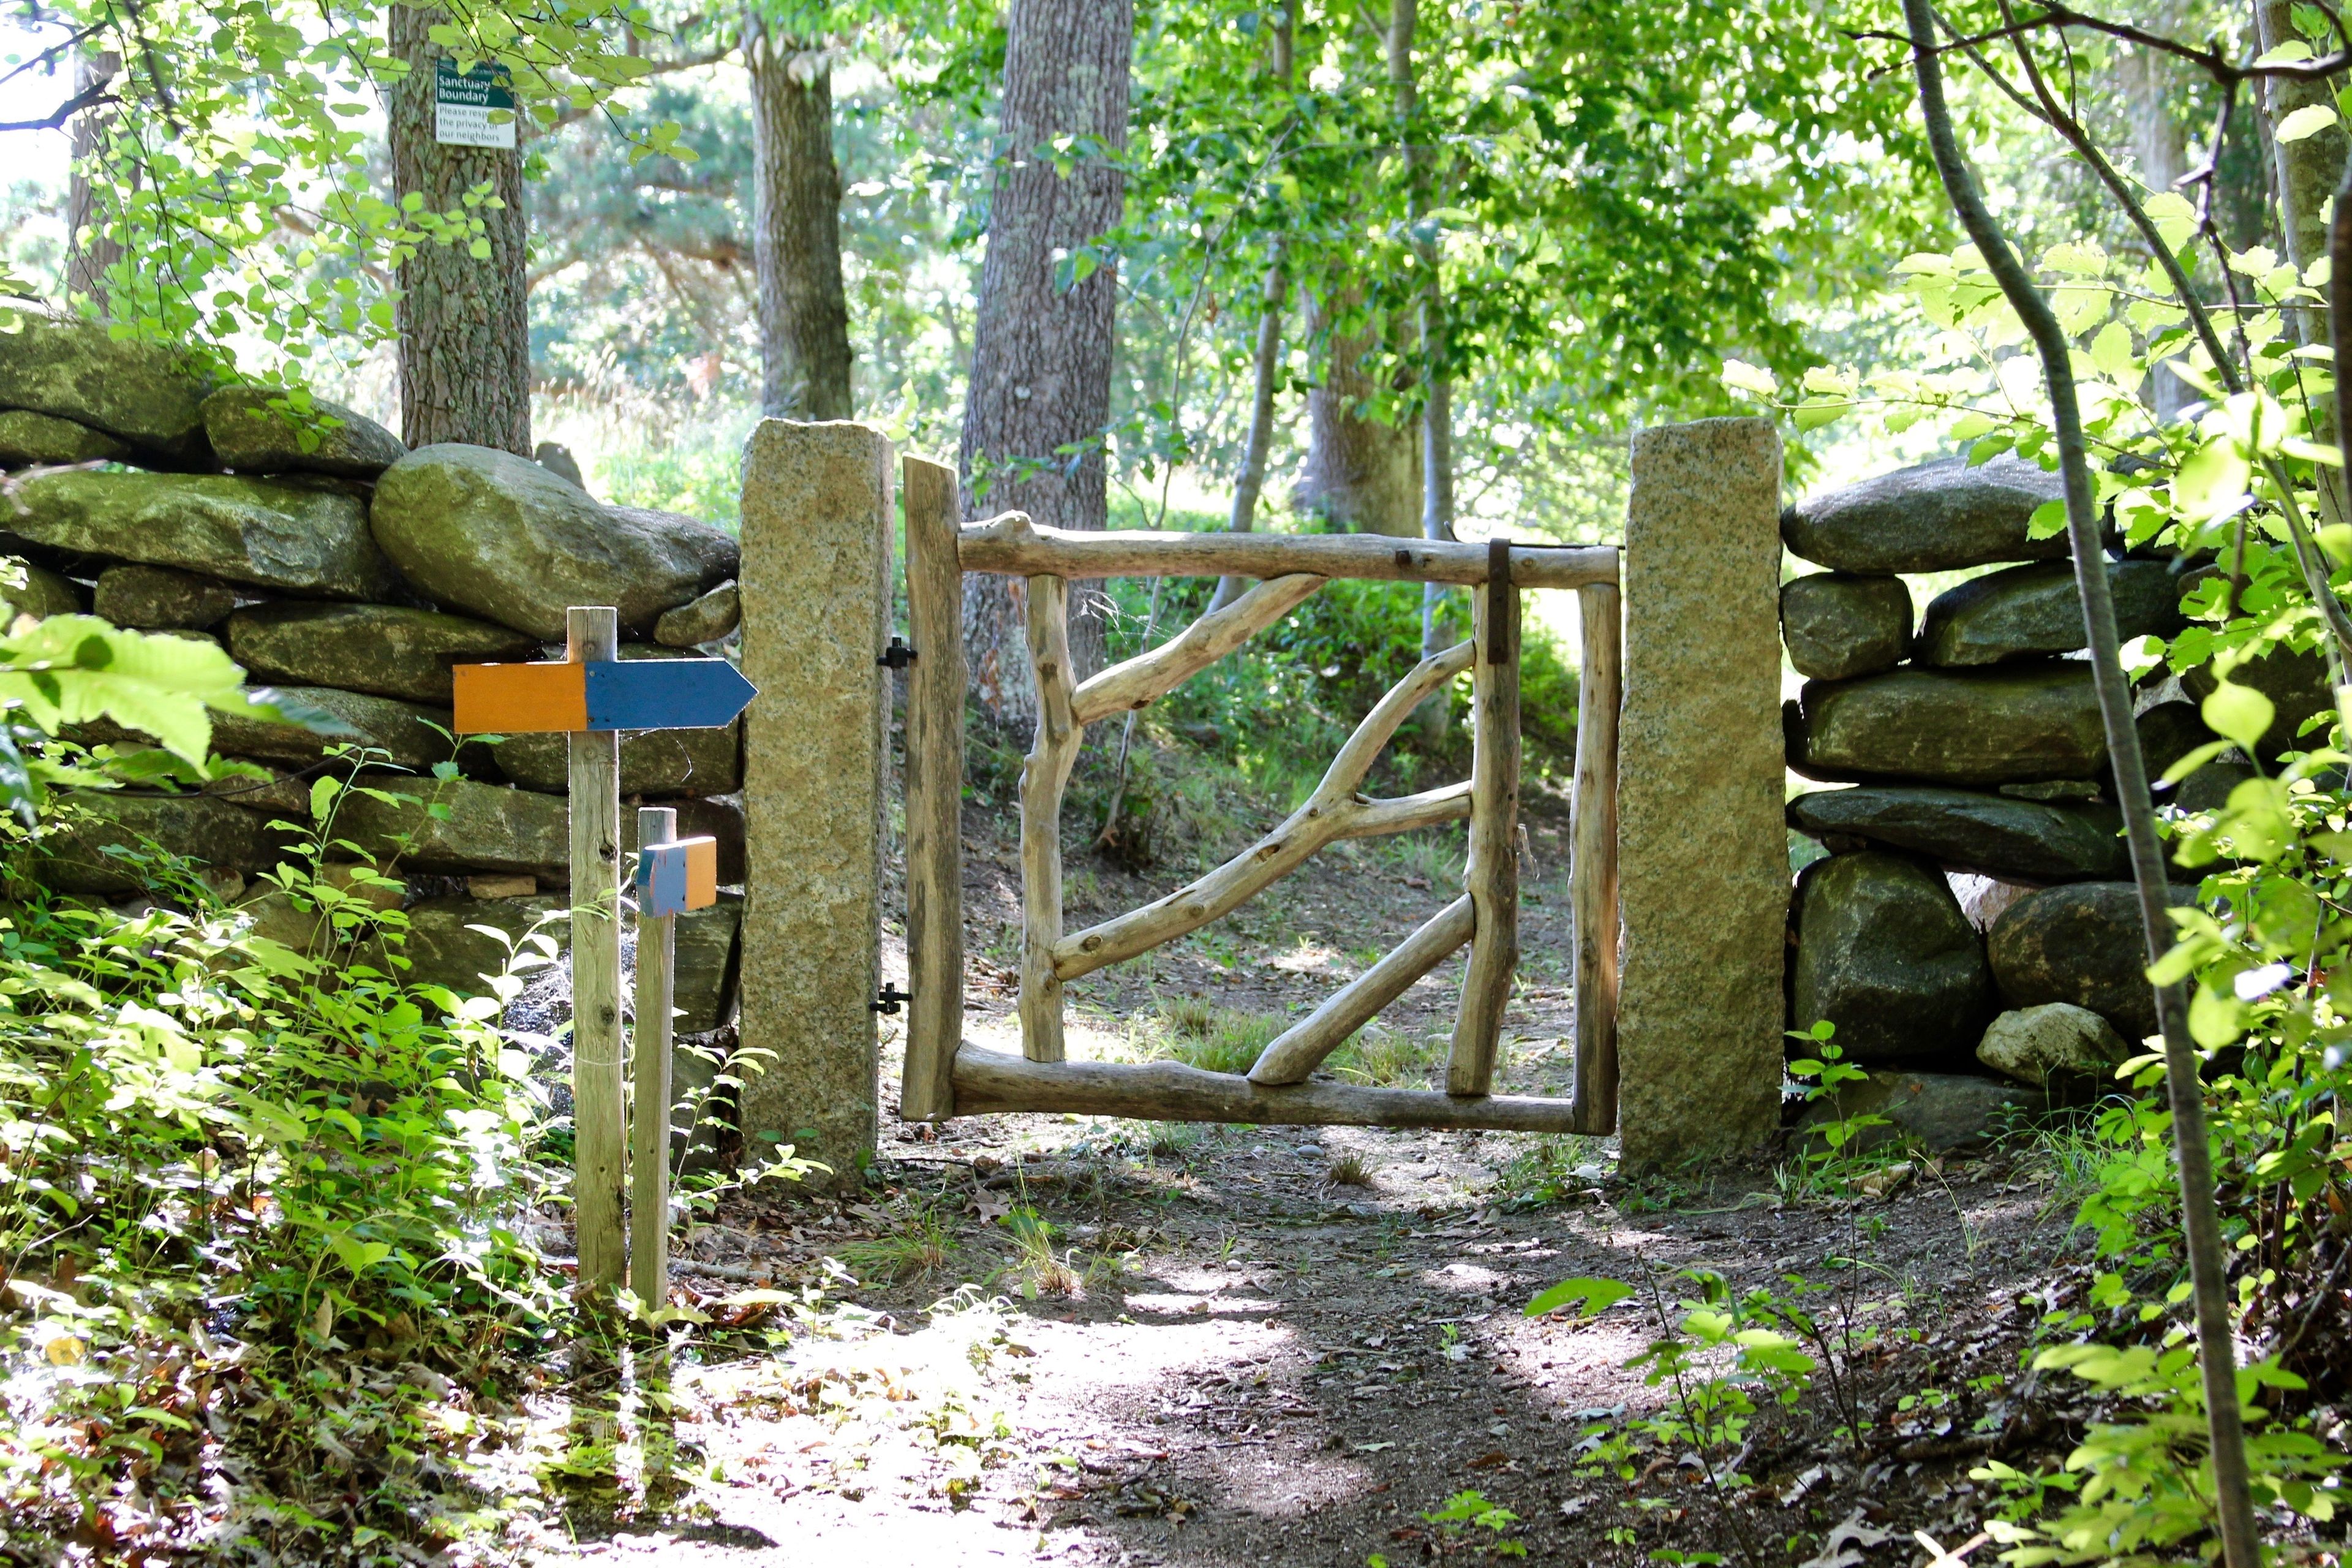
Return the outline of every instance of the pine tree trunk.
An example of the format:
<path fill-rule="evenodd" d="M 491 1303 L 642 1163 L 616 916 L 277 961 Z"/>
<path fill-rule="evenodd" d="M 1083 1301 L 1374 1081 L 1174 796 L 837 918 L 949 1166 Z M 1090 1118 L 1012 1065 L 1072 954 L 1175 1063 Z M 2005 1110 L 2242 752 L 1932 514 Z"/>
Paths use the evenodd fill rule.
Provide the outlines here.
<path fill-rule="evenodd" d="M 74 118 L 71 129 L 71 155 L 74 165 L 68 183 L 67 221 L 68 248 L 66 281 L 68 294 L 89 297 L 104 310 L 107 302 L 106 272 L 124 257 L 121 241 L 101 228 L 110 216 L 100 205 L 89 163 L 103 151 L 116 110 L 110 105 L 86 110 Z M 76 96 L 116 78 L 121 72 L 121 56 L 110 50 L 79 55 L 75 84 Z"/>
<path fill-rule="evenodd" d="M 2181 81 L 2171 58 L 2149 47 L 2119 47 L 2116 54 L 2117 88 L 2129 110 L 2132 145 L 2140 182 L 2153 192 L 2169 191 L 2188 168 L 2185 139 L 2172 111 Z M 2168 422 L 2199 396 L 2193 388 L 2168 372 L 2161 369 L 2150 378 L 2148 393 L 2152 411 L 2159 422 Z M 2168 36 L 2175 30 L 2174 18 L 2167 13 L 2143 24 Z"/>
<path fill-rule="evenodd" d="M 1310 336 L 1328 334 L 1326 373 L 1308 394 L 1308 451 L 1292 499 L 1296 510 L 1318 515 L 1330 530 L 1411 537 L 1420 534 L 1421 495 L 1419 431 L 1412 424 L 1391 426 L 1360 416 L 1355 410 L 1379 390 L 1360 362 L 1376 344 L 1370 331 L 1343 335 L 1330 330 L 1329 321 L 1361 300 L 1358 287 L 1342 284 L 1334 298 L 1310 300 Z"/>
<path fill-rule="evenodd" d="M 2315 135 L 2283 143 L 2276 139 L 2277 126 L 2295 110 L 2310 105 L 2335 106 L 2329 83 L 2273 77 L 2262 81 L 2262 104 L 2274 164 L 2282 236 L 2289 262 L 2302 270 L 2329 254 L 2325 210 L 2347 168 L 2347 139 L 2340 125 L 2332 125 Z M 2296 36 L 2292 24 L 2293 0 L 2255 0 L 2254 12 L 2260 47 L 2264 54 Z M 2344 469 L 2322 464 L 2316 474 L 2322 523 L 2331 525 L 2352 521 L 2352 505 L 2347 504 Z M 2321 310 L 2304 305 L 2284 311 L 2295 342 L 2307 345 L 2326 342 L 2328 330 Z M 2317 431 L 2334 428 L 2334 398 L 2313 398 L 2312 425 Z"/>
<path fill-rule="evenodd" d="M 852 363 L 839 238 L 840 177 L 834 153 L 830 71 L 821 54 L 764 26 L 755 11 L 746 11 L 743 47 L 750 71 L 754 136 L 755 246 L 764 413 L 809 421 L 845 420 L 853 415 Z"/>
<path fill-rule="evenodd" d="M 520 151 L 440 145 L 436 142 L 435 64 L 444 52 L 429 39 L 429 27 L 447 18 L 440 10 L 397 5 L 389 9 L 390 52 L 410 67 L 389 91 L 388 126 L 396 199 L 418 195 L 426 212 L 444 213 L 461 208 L 467 193 L 486 183 L 503 206 L 473 208 L 485 226 L 489 256 L 477 259 L 464 238 L 445 246 L 428 238 L 400 268 L 397 321 L 402 437 L 411 448 L 439 442 L 464 442 L 530 456 L 530 367 L 528 315 L 527 233 Z"/>
<path fill-rule="evenodd" d="M 1066 177 L 1039 145 L 1062 135 L 1094 139 L 1113 157 L 1125 151 L 1133 28 L 1131 0 L 1012 0 L 1002 110 L 1002 160 L 993 187 L 960 458 L 965 515 L 1022 510 L 1043 526 L 1100 530 L 1107 523 L 1107 477 L 1100 436 L 1108 420 L 1117 293 L 1115 266 L 1108 263 L 1066 289 L 1056 280 L 1057 267 L 1120 223 L 1125 192 L 1122 172 L 1082 148 Z M 967 581 L 966 627 L 973 688 L 992 713 L 1007 721 L 1034 716 L 1034 696 L 1024 647 L 1023 584 L 1009 578 L 976 574 Z M 1080 675 L 1100 668 L 1105 645 L 1100 585 L 1078 584 L 1071 595 L 1070 644 Z"/>

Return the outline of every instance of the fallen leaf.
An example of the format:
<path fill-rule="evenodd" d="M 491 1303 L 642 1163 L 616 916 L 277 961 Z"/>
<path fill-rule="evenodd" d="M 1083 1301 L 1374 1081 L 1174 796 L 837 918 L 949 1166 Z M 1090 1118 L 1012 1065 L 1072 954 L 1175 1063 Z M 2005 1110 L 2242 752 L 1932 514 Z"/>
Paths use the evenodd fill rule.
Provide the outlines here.
<path fill-rule="evenodd" d="M 1500 1468 L 1509 1463 L 1509 1457 L 1506 1451 L 1496 1448 L 1469 1461 L 1468 1468 L 1474 1469 L 1488 1469 Z"/>
<path fill-rule="evenodd" d="M 1361 1453 L 1374 1453 L 1395 1447 L 1394 1442 L 1385 1440 L 1367 1443 L 1360 1443 L 1353 1445 L 1355 1451 Z"/>

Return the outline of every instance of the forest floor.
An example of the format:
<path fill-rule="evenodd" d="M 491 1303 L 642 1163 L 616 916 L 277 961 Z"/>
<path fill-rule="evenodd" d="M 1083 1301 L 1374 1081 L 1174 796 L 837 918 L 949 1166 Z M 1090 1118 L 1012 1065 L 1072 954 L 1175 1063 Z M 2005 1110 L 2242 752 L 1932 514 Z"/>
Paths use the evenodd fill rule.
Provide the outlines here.
<path fill-rule="evenodd" d="M 2058 1454 L 2084 1413 L 2021 1370 L 2021 1348 L 2066 1291 L 2070 1165 L 2053 1141 L 1822 1179 L 1793 1156 L 1682 1181 L 1621 1181 L 1611 1141 L 1352 1129 L 1201 1128 L 1039 1115 L 899 1125 L 886 1079 L 883 1153 L 863 1192 L 822 1198 L 775 1183 L 734 1195 L 679 1244 L 677 1274 L 691 1300 L 770 1285 L 802 1298 L 770 1350 L 693 1357 L 676 1367 L 668 1419 L 625 1406 L 622 1477 L 509 1542 L 529 1563 L 633 1559 L 716 1565 L 1031 1563 L 1357 1568 L 1441 1559 L 1637 1564 L 1676 1552 L 1811 1568 L 1917 1563 L 1970 1538 L 1997 1501 L 1968 1474 L 1993 1456 L 2027 1468 Z M 1311 1002 L 1438 907 L 1452 850 L 1441 840 L 1328 853 L 1230 923 L 1073 990 L 1071 1052 L 1148 1053 Z M 1689 1269 L 1803 1307 L 1824 1330 L 1828 1364 L 1784 1408 L 1770 1399 L 1737 1454 L 1643 1422 L 1679 1406 L 1631 1364 L 1702 1288 Z M 1507 1027 L 1505 1089 L 1564 1092 L 1570 1068 L 1565 820 L 1533 802 L 1522 983 Z M 999 820 L 976 807 L 969 826 L 971 1035 L 1010 1049 L 1018 862 Z M 1459 960 L 1415 989 L 1385 1021 L 1407 1080 L 1450 1021 Z M 1578 1276 L 1626 1281 L 1636 1293 L 1591 1316 L 1524 1314 L 1538 1291 Z M 1162 892 L 1190 871 L 1133 876 L 1097 864 L 1076 879 L 1076 900 L 1109 911 Z M 676 1445 L 667 1469 L 626 1456 Z"/>

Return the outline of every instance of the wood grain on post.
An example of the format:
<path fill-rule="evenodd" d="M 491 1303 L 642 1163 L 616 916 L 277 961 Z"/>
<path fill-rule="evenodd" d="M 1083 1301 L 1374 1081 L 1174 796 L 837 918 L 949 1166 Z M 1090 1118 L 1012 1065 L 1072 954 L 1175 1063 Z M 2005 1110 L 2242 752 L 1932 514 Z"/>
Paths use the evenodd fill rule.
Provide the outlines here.
<path fill-rule="evenodd" d="M 956 473 L 943 465 L 910 456 L 902 458 L 909 629 L 916 654 L 907 682 L 905 782 L 909 990 L 900 1116 L 906 1121 L 938 1121 L 955 1114 L 951 1065 L 962 1036 L 964 951 L 961 882 L 961 804 L 964 757 L 963 718 L 967 675 L 961 621 L 962 574 L 957 559 Z"/>
<path fill-rule="evenodd" d="M 1061 806 L 1084 732 L 1070 711 L 1073 682 L 1067 631 L 1067 582 L 1057 576 L 1033 576 L 1026 581 L 1025 627 L 1039 710 L 1034 742 L 1024 762 L 1021 784 L 1021 844 L 1024 904 L 1024 942 L 1019 1005 L 1024 1055 L 1034 1062 L 1060 1062 L 1065 1056 L 1061 977 L 1055 972 L 1054 949 L 1062 927 Z"/>
<path fill-rule="evenodd" d="M 1469 585 L 1484 584 L 1489 574 L 1488 549 L 1480 544 L 1360 534 L 1299 535 L 1146 531 L 1069 531 L 1034 525 L 1024 514 L 1009 513 L 960 531 L 960 557 L 963 570 L 1011 575 L 1063 577 L 1229 575 L 1269 580 L 1293 574 Z M 1571 588 L 1619 579 L 1619 552 L 1613 547 L 1510 546 L 1511 580 L 1522 588 Z"/>
<path fill-rule="evenodd" d="M 1240 1075 L 1213 1072 L 1172 1062 L 1135 1064 L 1081 1061 L 1042 1063 L 966 1045 L 956 1058 L 956 1087 L 960 1112 L 969 1114 L 1011 1111 L 1103 1115 L 1148 1120 L 1221 1121 L 1279 1125 L 1370 1125 L 1405 1128 L 1494 1130 L 1556 1133 L 1571 1131 L 1569 1100 L 1516 1096 L 1455 1097 L 1438 1091 L 1373 1088 L 1321 1081 L 1288 1086 L 1261 1086 Z"/>
<path fill-rule="evenodd" d="M 1570 886 L 1574 934 L 1574 1089 L 1577 1131 L 1603 1137 L 1616 1131 L 1618 1071 L 1616 1027 L 1619 942 L 1617 829 L 1618 718 L 1622 689 L 1619 589 L 1612 584 L 1592 584 L 1579 591 L 1581 660 L 1572 804 Z"/>
<path fill-rule="evenodd" d="M 1273 1086 L 1303 1083 L 1320 1062 L 1472 936 L 1474 926 L 1473 902 L 1467 894 L 1454 900 L 1374 964 L 1269 1044 L 1246 1076 L 1256 1084 Z"/>
<path fill-rule="evenodd" d="M 1475 598 L 1474 638 L 1478 655 L 1473 668 L 1473 769 L 1465 883 L 1475 913 L 1474 931 L 1447 1067 L 1447 1092 L 1460 1097 L 1489 1094 L 1503 1019 L 1518 962 L 1517 829 L 1520 753 L 1519 714 L 1519 594 L 1509 574 L 1507 545 L 1495 543 L 1498 571 Z"/>
<path fill-rule="evenodd" d="M 581 1294 L 592 1302 L 606 1302 L 625 1276 L 623 1199 L 625 1153 L 618 899 L 620 845 L 618 790 L 620 737 L 617 731 L 572 731 L 567 736 L 570 834 L 573 1015 L 572 1076 L 575 1162 L 574 1217 Z M 615 608 L 574 606 L 567 612 L 567 660 L 582 662 L 618 658 L 618 626 Z"/>
<path fill-rule="evenodd" d="M 1142 708 L 1244 644 L 1252 636 L 1280 620 L 1323 585 L 1327 579 L 1310 575 L 1292 575 L 1260 584 L 1226 606 L 1205 615 L 1167 643 L 1103 671 L 1079 685 L 1072 698 L 1073 715 L 1080 724 L 1093 722 L 1115 713 Z"/>
<path fill-rule="evenodd" d="M 1307 801 L 1266 837 L 1210 873 L 1171 894 L 1056 942 L 1050 952 L 1052 972 L 1065 982 L 1139 954 L 1223 917 L 1335 840 L 1402 831 L 1461 818 L 1469 809 L 1467 786 L 1458 785 L 1391 800 L 1359 801 L 1355 792 L 1382 748 L 1417 705 L 1469 666 L 1474 645 L 1466 642 L 1424 660 L 1382 699 L 1352 733 Z"/>
<path fill-rule="evenodd" d="M 673 1037 L 675 1003 L 675 915 L 649 916 L 641 908 L 636 922 L 635 1016 L 631 1058 L 629 1286 L 640 1301 L 656 1310 L 667 1304 Z M 673 842 L 677 832 L 675 808 L 641 806 L 636 815 L 636 840 L 641 855 L 646 847 Z"/>

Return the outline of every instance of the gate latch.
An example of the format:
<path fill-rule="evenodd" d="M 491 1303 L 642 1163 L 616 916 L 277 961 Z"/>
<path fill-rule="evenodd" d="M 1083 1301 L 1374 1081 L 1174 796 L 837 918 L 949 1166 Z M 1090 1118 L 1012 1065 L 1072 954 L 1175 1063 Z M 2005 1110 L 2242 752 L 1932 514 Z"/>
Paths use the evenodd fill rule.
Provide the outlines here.
<path fill-rule="evenodd" d="M 877 657 L 877 665 L 895 670 L 904 670 L 917 660 L 917 650 L 904 641 L 900 637 L 893 636 L 883 653 Z"/>
<path fill-rule="evenodd" d="M 911 994 L 898 989 L 894 984 L 886 983 L 879 992 L 877 999 L 869 1004 L 869 1009 L 874 1013 L 886 1016 L 896 1016 L 900 1012 L 902 1005 L 912 1000 Z"/>

